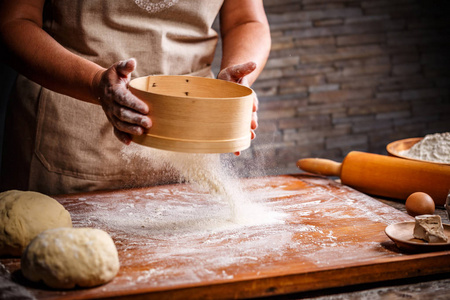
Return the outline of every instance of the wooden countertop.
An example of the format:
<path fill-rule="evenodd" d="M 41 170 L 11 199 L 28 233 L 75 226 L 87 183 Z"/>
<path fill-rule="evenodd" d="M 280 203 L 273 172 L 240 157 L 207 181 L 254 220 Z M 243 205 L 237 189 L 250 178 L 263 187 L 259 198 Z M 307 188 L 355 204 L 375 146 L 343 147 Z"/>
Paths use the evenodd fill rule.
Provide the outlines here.
<path fill-rule="evenodd" d="M 450 251 L 423 253 L 402 253 L 384 233 L 384 227 L 393 223 L 414 220 L 393 206 L 397 205 L 385 199 L 377 200 L 327 178 L 299 174 L 243 179 L 242 186 L 253 202 L 243 210 L 245 217 L 242 222 L 230 222 L 229 205 L 190 185 L 184 184 L 118 191 L 65 195 L 56 197 L 71 213 L 74 227 L 92 227 L 104 229 L 113 237 L 119 252 L 121 270 L 112 282 L 96 288 L 59 291 L 45 289 L 42 285 L 29 283 L 20 274 L 20 262 L 16 259 L 0 259 L 4 277 L 37 299 L 81 299 L 105 297 L 191 299 L 201 297 L 222 299 L 270 296 L 298 297 L 320 293 L 340 293 L 348 289 L 365 288 L 388 281 L 419 280 L 421 276 L 446 276 L 450 271 Z"/>

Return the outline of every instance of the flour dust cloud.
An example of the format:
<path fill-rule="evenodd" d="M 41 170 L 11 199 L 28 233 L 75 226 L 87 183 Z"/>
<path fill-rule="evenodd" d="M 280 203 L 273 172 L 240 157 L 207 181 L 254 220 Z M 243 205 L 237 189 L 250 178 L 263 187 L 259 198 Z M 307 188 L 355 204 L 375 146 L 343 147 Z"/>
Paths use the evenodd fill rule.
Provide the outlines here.
<path fill-rule="evenodd" d="M 274 212 L 264 205 L 262 199 L 252 199 L 252 194 L 243 189 L 238 176 L 233 169 L 230 156 L 215 154 L 185 153 L 160 150 L 141 146 L 136 144 L 132 144 L 122 149 L 122 156 L 142 160 L 143 168 L 147 164 L 157 169 L 160 168 L 170 169 L 178 178 L 178 182 L 185 182 L 193 185 L 201 191 L 206 191 L 216 200 L 225 202 L 229 208 L 229 217 L 228 221 L 236 224 L 247 225 L 255 225 L 262 224 L 277 223 L 281 221 L 282 217 L 280 213 Z"/>

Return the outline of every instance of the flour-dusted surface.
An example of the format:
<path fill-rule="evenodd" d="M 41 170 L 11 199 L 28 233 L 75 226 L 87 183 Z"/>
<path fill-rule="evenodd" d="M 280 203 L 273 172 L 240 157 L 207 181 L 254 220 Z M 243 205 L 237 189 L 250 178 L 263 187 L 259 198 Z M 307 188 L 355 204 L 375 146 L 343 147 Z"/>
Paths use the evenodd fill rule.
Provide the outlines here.
<path fill-rule="evenodd" d="M 400 155 L 415 159 L 423 160 L 433 162 L 450 164 L 450 132 L 445 132 L 443 133 L 438 133 L 426 135 L 421 141 L 411 147 L 410 149 L 398 152 Z"/>
<path fill-rule="evenodd" d="M 237 223 L 233 218 L 228 203 L 199 190 L 189 183 L 123 191 L 62 196 L 57 198 L 71 213 L 74 227 L 88 227 L 99 228 L 109 233 L 114 240 L 119 253 L 121 268 L 116 278 L 106 285 L 91 289 L 77 290 L 66 293 L 30 288 L 31 292 L 39 298 L 81 298 L 143 293 L 172 292 L 184 288 L 205 288 L 205 294 L 212 291 L 207 287 L 218 287 L 222 284 L 237 284 L 226 289 L 228 293 L 257 296 L 283 292 L 284 277 L 298 274 L 307 278 L 289 286 L 291 292 L 320 287 L 332 287 L 337 281 L 318 275 L 321 271 L 338 270 L 337 277 L 344 284 L 355 283 L 347 271 L 359 266 L 376 266 L 384 262 L 414 259 L 415 255 L 403 255 L 384 233 L 384 228 L 391 223 L 414 220 L 413 218 L 372 198 L 328 179 L 306 176 L 282 176 L 241 179 L 242 189 L 249 199 L 241 209 L 244 213 Z M 320 286 L 307 284 L 308 276 L 319 282 Z M 414 273 L 418 265 L 408 263 Z M 380 280 L 378 275 L 372 280 Z"/>

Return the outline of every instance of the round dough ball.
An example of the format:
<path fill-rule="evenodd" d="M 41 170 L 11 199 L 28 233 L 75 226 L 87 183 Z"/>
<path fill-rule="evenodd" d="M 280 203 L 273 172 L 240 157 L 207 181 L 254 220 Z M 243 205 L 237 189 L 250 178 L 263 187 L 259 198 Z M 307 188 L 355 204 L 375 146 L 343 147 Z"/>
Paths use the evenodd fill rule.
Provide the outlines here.
<path fill-rule="evenodd" d="M 71 217 L 68 211 L 59 203 L 54 199 L 38 192 L 12 190 L 0 193 L 0 255 L 4 255 L 21 256 L 23 251 L 30 241 L 40 233 L 45 230 L 52 228 L 63 227 L 72 227 Z"/>
<path fill-rule="evenodd" d="M 77 285 L 81 287 L 91 287 L 106 283 L 115 277 L 120 267 L 117 250 L 113 241 L 107 233 L 99 229 L 87 228 L 58 228 L 44 231 L 31 241 L 23 254 L 21 262 L 21 267 L 23 275 L 30 280 L 36 282 L 41 280 L 49 287 L 61 289 L 68 289 L 73 288 Z"/>

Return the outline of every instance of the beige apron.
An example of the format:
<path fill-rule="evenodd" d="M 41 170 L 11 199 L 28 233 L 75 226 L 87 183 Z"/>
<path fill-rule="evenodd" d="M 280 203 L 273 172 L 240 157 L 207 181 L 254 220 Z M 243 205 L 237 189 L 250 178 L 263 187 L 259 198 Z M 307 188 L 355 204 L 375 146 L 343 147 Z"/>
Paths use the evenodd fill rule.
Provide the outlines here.
<path fill-rule="evenodd" d="M 34 190 L 49 194 L 56 194 L 163 184 L 174 178 L 167 169 L 154 165 L 159 162 L 155 150 L 136 145 L 126 147 L 115 138 L 112 127 L 100 106 L 83 102 L 45 89 L 19 75 L 12 98 L 12 104 L 8 111 L 5 145 L 2 167 L 2 189 L 16 188 Z M 211 76 L 210 66 L 213 60 L 217 37 L 211 26 L 224 0 L 118 0 L 110 1 L 76 0 L 56 1 L 46 4 L 44 29 L 67 49 L 104 67 L 108 67 L 117 61 L 133 57 L 137 59 L 137 70 L 133 73 L 133 77 L 155 74 L 187 74 L 199 76 Z"/>

